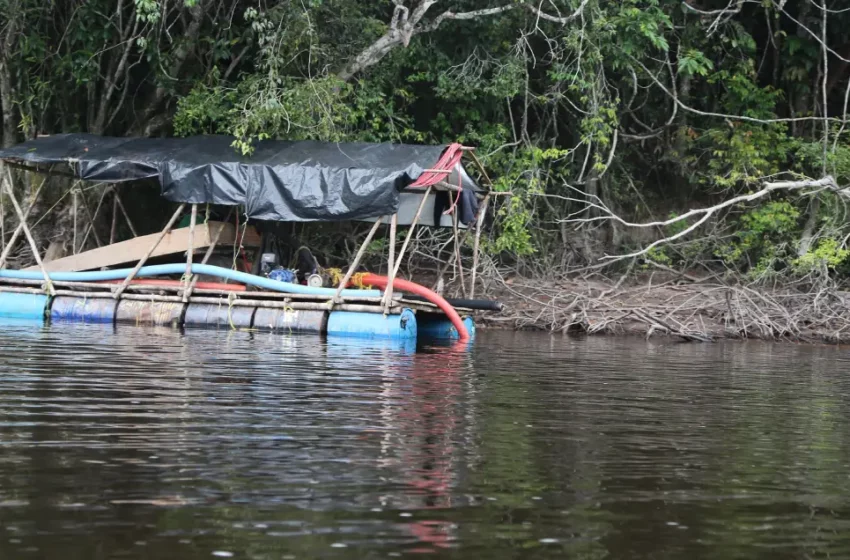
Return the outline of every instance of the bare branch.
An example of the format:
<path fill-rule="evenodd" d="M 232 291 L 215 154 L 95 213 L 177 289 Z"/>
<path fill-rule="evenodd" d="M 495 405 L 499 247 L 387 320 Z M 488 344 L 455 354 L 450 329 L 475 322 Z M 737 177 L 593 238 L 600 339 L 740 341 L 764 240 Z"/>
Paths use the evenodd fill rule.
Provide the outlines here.
<path fill-rule="evenodd" d="M 361 71 L 380 62 L 387 54 L 400 45 L 407 46 L 412 36 L 435 31 L 446 21 L 466 21 L 498 15 L 520 8 L 525 8 L 542 20 L 565 25 L 579 17 L 591 0 L 584 0 L 572 14 L 562 17 L 552 15 L 529 3 L 511 3 L 496 7 L 461 12 L 445 11 L 425 25 L 422 21 L 427 13 L 439 0 L 421 0 L 412 11 L 403 4 L 403 0 L 394 0 L 395 7 L 388 31 L 356 56 L 348 65 L 337 73 L 337 77 L 343 81 L 348 81 Z"/>
<path fill-rule="evenodd" d="M 547 13 L 531 4 L 522 4 L 531 12 L 541 19 L 558 24 L 565 25 L 571 21 L 581 16 L 585 8 L 589 3 L 590 0 L 582 0 L 582 2 L 576 10 L 568 16 L 562 17 L 553 16 Z"/>
<path fill-rule="evenodd" d="M 421 33 L 435 31 L 445 20 L 471 20 L 483 17 L 501 14 L 515 9 L 520 6 L 516 4 L 512 4 L 499 7 L 475 10 L 471 11 L 458 13 L 450 11 L 446 11 L 441 14 L 430 23 L 416 30 L 416 34 Z"/>
<path fill-rule="evenodd" d="M 682 109 L 701 116 L 722 118 L 737 121 L 750 122 L 760 124 L 785 123 L 812 121 L 824 121 L 842 123 L 842 119 L 832 117 L 824 118 L 817 116 L 803 117 L 781 118 L 762 119 L 740 115 L 735 115 L 703 111 L 696 109 L 685 104 L 675 95 L 655 76 L 649 70 L 645 65 L 634 57 L 630 56 L 633 62 L 642 68 L 654 83 L 676 103 Z"/>
<path fill-rule="evenodd" d="M 638 251 L 623 255 L 605 256 L 600 259 L 612 262 L 643 256 L 654 248 L 677 240 L 689 234 L 705 223 L 712 216 L 724 209 L 741 203 L 754 201 L 764 197 L 773 192 L 779 190 L 826 189 L 835 192 L 844 198 L 850 198 L 850 188 L 839 188 L 833 176 L 826 176 L 821 179 L 815 180 L 809 179 L 805 180 L 773 182 L 765 183 L 763 188 L 757 192 L 732 198 L 711 207 L 691 210 L 681 215 L 667 220 L 644 223 L 636 223 L 628 222 L 617 215 L 600 202 L 586 202 L 587 208 L 593 207 L 606 213 L 600 219 L 609 219 L 628 227 L 647 228 L 664 227 L 687 220 L 693 217 L 700 216 L 697 221 L 682 231 L 670 236 L 656 241 Z M 572 223 L 584 223 L 590 221 L 599 221 L 600 218 L 568 218 L 564 221 Z"/>

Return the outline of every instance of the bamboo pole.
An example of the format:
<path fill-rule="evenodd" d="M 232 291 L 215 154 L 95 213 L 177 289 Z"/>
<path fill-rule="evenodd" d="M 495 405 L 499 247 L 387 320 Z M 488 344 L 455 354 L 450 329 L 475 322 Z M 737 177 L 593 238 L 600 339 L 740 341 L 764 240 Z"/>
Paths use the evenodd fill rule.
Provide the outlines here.
<path fill-rule="evenodd" d="M 93 214 L 91 218 L 91 222 L 86 230 L 80 249 L 83 249 L 90 233 L 94 233 L 98 246 L 101 246 L 101 242 L 95 230 L 95 220 L 99 213 L 106 196 L 109 191 L 109 187 L 105 187 L 103 191 Z"/>
<path fill-rule="evenodd" d="M 76 183 L 72 188 L 72 201 L 73 223 L 72 250 L 72 254 L 75 255 L 77 254 L 77 245 L 78 223 L 78 189 Z"/>
<path fill-rule="evenodd" d="M 102 243 L 94 227 L 94 223 L 95 215 L 92 215 L 87 203 L 85 195 L 81 195 L 80 199 L 82 203 L 82 206 L 88 218 L 91 225 L 91 229 L 90 230 L 94 235 L 95 240 L 97 247 L 101 247 Z M 88 232 L 84 237 L 82 244 L 80 249 L 82 249 L 88 237 Z"/>
<path fill-rule="evenodd" d="M 4 248 L 3 252 L 0 255 L 0 270 L 4 267 L 9 254 L 14 245 L 15 242 L 23 231 L 24 222 L 19 223 L 15 230 L 14 230 L 11 238 Z M 35 204 L 46 181 L 46 177 L 41 183 L 33 196 L 32 201 L 29 205 L 25 214 L 25 218 L 28 218 L 31 211 Z M 0 182 L 5 182 L 1 178 Z"/>
<path fill-rule="evenodd" d="M 110 232 L 110 239 L 109 244 L 111 245 L 115 243 L 117 227 L 117 219 L 119 210 L 118 205 L 117 190 L 113 189 L 114 194 L 113 199 L 113 204 L 111 225 Z"/>
<path fill-rule="evenodd" d="M 36 261 L 44 276 L 48 294 L 52 296 L 55 292 L 49 276 L 42 260 L 36 243 L 32 236 L 30 231 L 26 223 L 27 217 L 22 210 L 14 194 L 12 182 L 11 170 L 7 168 L 7 180 L 5 184 L 11 201 L 14 207 L 23 228 L 24 233 L 28 241 Z M 31 206 L 34 206 L 34 201 Z"/>
<path fill-rule="evenodd" d="M 0 192 L 0 244 L 2 244 L 2 249 L 5 250 L 6 243 L 5 236 L 5 211 L 4 196 L 1 190 Z"/>
<path fill-rule="evenodd" d="M 402 263 L 405 252 L 412 237 L 428 198 L 432 190 L 432 187 L 428 187 L 410 225 L 409 229 L 401 248 L 393 272 L 393 277 L 396 277 Z"/>
<path fill-rule="evenodd" d="M 197 218 L 197 204 L 192 203 L 192 207 L 190 221 L 190 228 L 189 232 L 186 270 L 184 276 L 184 280 L 186 287 L 183 293 L 183 301 L 187 303 L 189 296 L 189 290 L 192 278 L 192 267 L 194 248 L 194 234 Z"/>
<path fill-rule="evenodd" d="M 138 237 L 139 236 L 128 214 L 118 193 L 117 187 L 116 186 L 115 193 L 116 200 L 121 211 L 130 229 L 133 236 Z"/>
<path fill-rule="evenodd" d="M 454 259 L 450 256 L 445 262 L 439 261 L 444 263 L 438 271 L 437 280 L 435 284 L 438 283 L 440 278 L 444 276 L 449 266 L 450 266 L 454 263 Z M 461 244 L 465 243 L 468 234 L 469 236 L 470 229 L 465 229 L 462 235 Z"/>
<path fill-rule="evenodd" d="M 474 150 L 466 151 L 469 155 L 478 169 L 481 173 L 483 178 L 486 180 L 489 187 L 492 191 L 493 185 L 492 181 L 487 173 L 485 168 Z"/>
<path fill-rule="evenodd" d="M 390 242 L 388 260 L 388 280 L 387 285 L 384 291 L 383 301 L 385 315 L 389 313 L 390 306 L 392 298 L 395 266 L 395 252 L 397 228 L 398 214 L 396 213 L 391 216 L 390 233 Z"/>
<path fill-rule="evenodd" d="M 381 224 L 381 220 L 379 219 L 374 224 L 360 248 L 346 274 L 339 286 L 336 293 L 333 298 L 333 302 L 336 304 L 340 303 L 342 300 L 340 296 L 350 280 L 358 266 L 368 246 Z"/>
<path fill-rule="evenodd" d="M 455 260 L 458 270 L 462 292 L 465 298 L 467 297 L 467 291 L 466 289 L 461 256 L 461 249 L 460 251 L 461 244 L 459 240 L 458 219 L 458 209 L 456 208 L 452 213 L 452 217 L 454 237 Z M 466 238 L 464 235 L 464 242 Z"/>
<path fill-rule="evenodd" d="M 148 259 L 164 238 L 171 230 L 173 226 L 182 214 L 187 203 L 181 203 L 180 205 L 155 241 L 144 256 L 140 260 L 125 280 L 114 293 L 114 298 L 119 299 L 124 291 Z"/>
<path fill-rule="evenodd" d="M 471 275 L 471 283 L 469 293 L 469 298 L 474 299 L 476 285 L 477 273 L 479 264 L 480 252 L 480 239 L 483 225 L 489 201 L 489 193 L 484 199 L 481 204 L 477 218 L 476 225 L 476 230 L 474 239 L 473 258 L 473 263 Z"/>

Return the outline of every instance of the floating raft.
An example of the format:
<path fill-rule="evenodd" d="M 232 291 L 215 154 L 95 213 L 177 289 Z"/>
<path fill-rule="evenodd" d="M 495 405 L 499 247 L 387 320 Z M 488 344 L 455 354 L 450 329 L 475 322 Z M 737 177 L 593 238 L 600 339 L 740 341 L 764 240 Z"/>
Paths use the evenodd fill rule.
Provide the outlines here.
<path fill-rule="evenodd" d="M 10 239 L 0 244 L 0 318 L 43 321 L 264 330 L 274 332 L 304 332 L 413 341 L 420 335 L 469 342 L 474 331 L 470 309 L 499 311 L 500 303 L 474 299 L 482 230 L 489 199 L 496 194 L 473 148 L 456 143 L 434 146 L 267 141 L 259 143 L 251 156 L 233 151 L 231 138 L 218 136 L 175 139 L 106 138 L 89 135 L 60 135 L 41 138 L 0 152 L 0 161 L 6 162 L 4 189 L 19 221 Z M 22 207 L 15 192 L 13 167 L 28 172 L 65 175 L 104 186 L 93 214 L 76 183 L 62 195 L 71 195 L 74 221 L 70 255 L 54 259 L 54 244 L 42 255 L 27 222 L 47 177 Z M 319 274 L 319 263 L 299 268 L 300 276 L 273 274 L 284 269 L 279 248 L 286 235 L 267 225 L 288 222 L 337 222 L 374 221 L 342 278 Z M 461 250 L 468 234 L 474 230 L 473 257 L 468 300 L 448 300 L 428 288 L 398 277 L 399 268 L 418 225 L 453 229 L 455 263 L 463 283 Z M 162 198 L 179 204 L 160 232 L 139 236 L 119 195 L 119 184 L 158 181 Z M 389 224 L 386 277 L 356 270 L 382 224 Z M 8 270 L 5 266 L 17 239 L 26 239 L 36 264 L 26 270 Z M 207 264 L 217 247 L 232 245 L 235 259 L 241 252 L 245 272 Z M 109 244 L 103 245 L 97 235 L 98 215 L 105 198 L 111 195 L 113 212 Z M 488 188 L 482 188 L 464 171 L 464 156 L 477 166 Z M 78 245 L 78 198 L 90 222 Z M 118 209 L 133 237 L 118 240 Z M 214 206 L 228 209 L 223 222 L 209 221 Z M 409 227 L 399 250 L 396 246 L 399 226 Z M 229 284 L 202 284 L 198 280 L 207 276 Z M 188 213 L 188 228 L 174 226 Z M 97 247 L 86 250 L 90 232 Z M 248 266 L 246 247 L 253 255 L 253 266 Z M 199 206 L 208 209 L 199 225 Z M 154 258 L 167 263 L 147 265 Z"/>
<path fill-rule="evenodd" d="M 57 323 L 87 323 L 239 330 L 250 330 L 279 333 L 307 333 L 372 338 L 415 340 L 419 337 L 441 339 L 457 339 L 459 334 L 449 319 L 431 304 L 397 297 L 393 300 L 389 313 L 384 314 L 382 305 L 372 297 L 346 298 L 346 303 L 332 306 L 316 296 L 267 292 L 242 292 L 224 297 L 216 290 L 197 289 L 187 303 L 178 295 L 166 295 L 162 286 L 133 285 L 116 301 L 108 285 L 65 282 L 54 282 L 56 293 L 52 298 L 44 294 L 35 281 L 3 279 L 0 283 L 0 317 Z M 474 321 L 467 315 L 463 322 L 470 334 L 474 332 Z"/>

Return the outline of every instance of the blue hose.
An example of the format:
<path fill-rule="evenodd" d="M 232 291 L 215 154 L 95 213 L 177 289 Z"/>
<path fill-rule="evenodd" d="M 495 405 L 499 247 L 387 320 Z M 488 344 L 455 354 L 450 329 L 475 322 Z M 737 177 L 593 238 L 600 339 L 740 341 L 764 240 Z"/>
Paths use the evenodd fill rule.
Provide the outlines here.
<path fill-rule="evenodd" d="M 319 288 L 283 282 L 211 265 L 191 264 L 192 273 L 218 277 L 274 291 L 297 294 L 333 297 L 337 293 L 335 288 Z M 47 274 L 52 281 L 67 282 L 92 282 L 125 279 L 133 270 L 128 268 L 102 271 L 76 272 L 56 272 Z M 164 275 L 185 274 L 186 264 L 177 263 L 142 267 L 135 277 L 148 277 Z M 0 278 L 23 280 L 44 280 L 42 271 L 0 270 Z M 382 292 L 375 290 L 363 290 L 347 289 L 342 291 L 342 297 L 380 297 Z"/>

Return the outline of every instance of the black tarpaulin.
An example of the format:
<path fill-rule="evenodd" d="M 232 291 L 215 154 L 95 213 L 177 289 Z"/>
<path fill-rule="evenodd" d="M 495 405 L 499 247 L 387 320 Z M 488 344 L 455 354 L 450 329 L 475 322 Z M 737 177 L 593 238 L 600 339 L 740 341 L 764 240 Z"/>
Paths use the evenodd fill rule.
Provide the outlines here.
<path fill-rule="evenodd" d="M 40 138 L 0 151 L 0 159 L 22 161 L 34 164 L 70 164 L 80 179 L 95 182 L 122 182 L 146 179 L 158 179 L 164 198 L 175 202 L 244 205 L 250 219 L 277 221 L 316 221 L 359 220 L 392 214 L 399 209 L 399 192 L 416 180 L 422 172 L 436 164 L 445 147 L 420 145 L 270 141 L 259 142 L 251 156 L 242 156 L 232 146 L 233 139 L 225 136 L 156 139 L 103 137 L 85 134 L 64 134 Z M 457 170 L 464 179 L 464 188 L 477 189 L 462 168 Z"/>

